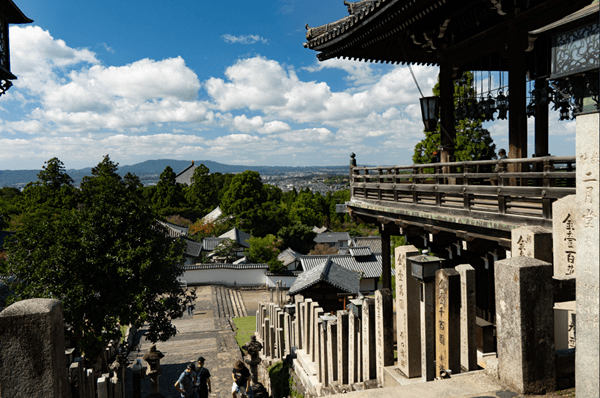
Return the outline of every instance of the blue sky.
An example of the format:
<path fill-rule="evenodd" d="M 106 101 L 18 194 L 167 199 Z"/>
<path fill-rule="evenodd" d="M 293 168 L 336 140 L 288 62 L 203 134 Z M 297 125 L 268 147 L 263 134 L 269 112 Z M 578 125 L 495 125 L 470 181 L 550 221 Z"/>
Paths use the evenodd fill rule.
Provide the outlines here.
<path fill-rule="evenodd" d="M 342 1 L 176 1 L 120 1 L 86 2 L 66 0 L 14 0 L 34 24 L 10 26 L 11 69 L 18 77 L 11 89 L 0 98 L 0 169 L 39 169 L 47 159 L 57 156 L 69 169 L 95 166 L 106 153 L 123 166 L 151 159 L 212 160 L 229 164 L 311 166 L 348 164 L 350 152 L 356 152 L 358 164 L 410 164 L 414 146 L 423 137 L 417 90 L 407 67 L 373 64 L 344 60 L 316 61 L 316 52 L 304 48 L 306 23 L 314 27 L 348 15 Z M 574 154 L 575 122 L 557 122 L 558 116 L 551 114 L 550 152 L 554 155 Z M 438 73 L 437 67 L 412 67 L 426 96 L 430 94 Z M 507 147 L 507 122 L 486 123 L 498 147 Z M 534 149 L 530 133 L 529 154 Z"/>

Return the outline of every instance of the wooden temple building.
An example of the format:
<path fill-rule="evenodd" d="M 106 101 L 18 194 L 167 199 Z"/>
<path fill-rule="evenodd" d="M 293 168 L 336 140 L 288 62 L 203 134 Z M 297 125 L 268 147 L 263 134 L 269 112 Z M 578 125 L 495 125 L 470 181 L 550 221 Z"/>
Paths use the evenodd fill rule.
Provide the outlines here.
<path fill-rule="evenodd" d="M 18 78 L 11 72 L 10 65 L 9 38 L 9 24 L 21 24 L 34 22 L 32 20 L 25 16 L 12 0 L 0 0 L 0 96 L 6 92 L 12 85 L 11 79 L 12 81 Z"/>
<path fill-rule="evenodd" d="M 350 165 L 351 201 L 346 204 L 351 216 L 355 221 L 377 225 L 381 231 L 383 251 L 383 288 L 391 288 L 390 235 L 403 235 L 418 248 L 426 248 L 445 259 L 444 268 L 469 263 L 476 269 L 477 317 L 495 326 L 496 312 L 494 280 L 494 262 L 520 254 L 514 253 L 513 230 L 527 226 L 553 232 L 553 203 L 577 192 L 576 180 L 579 153 L 562 157 L 550 156 L 548 147 L 550 107 L 561 110 L 560 120 L 580 118 L 598 113 L 599 29 L 599 1 L 581 0 L 364 0 L 354 3 L 345 2 L 349 15 L 318 27 L 307 26 L 305 48 L 316 51 L 320 61 L 336 58 L 383 63 L 439 66 L 439 123 L 441 127 L 441 163 L 398 166 L 358 167 L 353 153 Z M 455 121 L 460 109 L 455 109 L 454 80 L 469 72 L 501 73 L 508 78 L 502 92 L 509 98 L 494 98 L 498 118 L 508 118 L 508 159 L 462 162 L 454 162 Z M 535 115 L 534 148 L 527 148 L 527 116 Z M 595 137 L 595 162 L 597 169 L 598 145 Z M 598 136 L 598 125 L 591 132 Z M 527 88 L 535 87 L 532 94 Z"/>

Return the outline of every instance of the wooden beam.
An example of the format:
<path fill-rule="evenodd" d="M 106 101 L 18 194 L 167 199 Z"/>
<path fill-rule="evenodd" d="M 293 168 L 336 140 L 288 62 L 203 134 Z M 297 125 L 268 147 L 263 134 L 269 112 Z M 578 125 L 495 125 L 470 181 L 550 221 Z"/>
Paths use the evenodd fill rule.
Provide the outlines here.
<path fill-rule="evenodd" d="M 584 7 L 589 4 L 589 0 L 577 0 L 573 1 L 555 0 L 551 0 L 522 12 L 512 18 L 508 18 L 503 22 L 487 29 L 444 50 L 438 53 L 440 62 L 448 62 L 455 66 L 459 66 L 466 65 L 485 56 L 497 53 L 502 50 L 507 42 L 507 33 L 510 27 L 521 25 L 521 29 L 527 32 L 540 28 L 551 23 Z M 523 52 L 529 45 L 529 40 L 521 42 Z"/>

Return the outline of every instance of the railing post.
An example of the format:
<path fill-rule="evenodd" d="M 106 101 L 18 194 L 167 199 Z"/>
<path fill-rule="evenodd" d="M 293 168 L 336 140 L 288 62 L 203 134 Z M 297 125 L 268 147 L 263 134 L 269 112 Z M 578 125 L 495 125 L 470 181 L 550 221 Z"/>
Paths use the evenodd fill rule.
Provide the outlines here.
<path fill-rule="evenodd" d="M 556 184 L 556 180 L 547 176 L 546 173 L 554 172 L 555 171 L 555 167 L 551 160 L 547 159 L 549 160 L 544 160 L 543 173 L 544 171 L 543 182 L 543 186 L 546 187 L 554 187 Z"/>

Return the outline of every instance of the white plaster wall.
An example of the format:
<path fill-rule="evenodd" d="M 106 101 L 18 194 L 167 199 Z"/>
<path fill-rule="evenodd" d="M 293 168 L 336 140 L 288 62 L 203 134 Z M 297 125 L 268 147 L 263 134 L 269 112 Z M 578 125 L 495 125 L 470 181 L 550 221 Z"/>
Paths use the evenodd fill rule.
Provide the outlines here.
<path fill-rule="evenodd" d="M 186 270 L 182 278 L 188 285 L 211 284 L 219 284 L 234 285 L 234 281 L 237 286 L 264 286 L 266 269 L 220 269 Z"/>
<path fill-rule="evenodd" d="M 277 287 L 276 286 L 277 281 L 281 280 L 283 287 L 283 283 L 285 283 L 285 288 L 290 288 L 296 279 L 298 277 L 294 276 L 280 276 L 275 275 L 271 276 L 266 276 L 268 283 L 269 287 L 273 288 Z"/>

